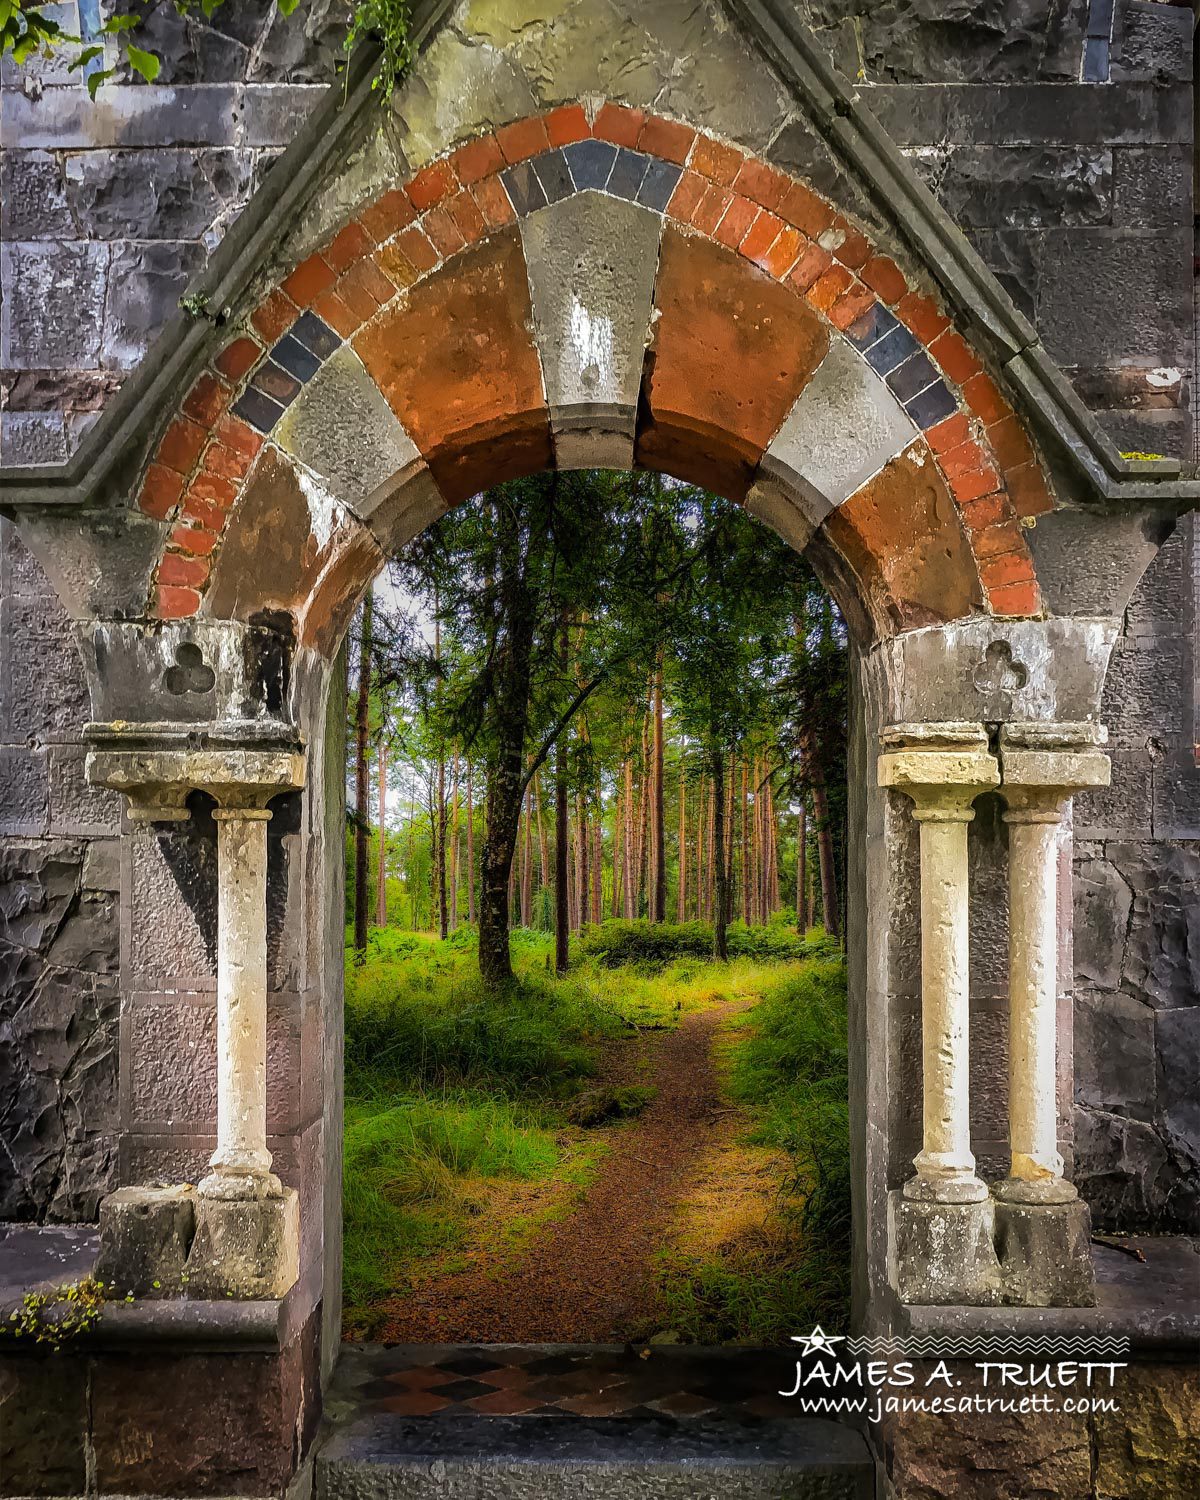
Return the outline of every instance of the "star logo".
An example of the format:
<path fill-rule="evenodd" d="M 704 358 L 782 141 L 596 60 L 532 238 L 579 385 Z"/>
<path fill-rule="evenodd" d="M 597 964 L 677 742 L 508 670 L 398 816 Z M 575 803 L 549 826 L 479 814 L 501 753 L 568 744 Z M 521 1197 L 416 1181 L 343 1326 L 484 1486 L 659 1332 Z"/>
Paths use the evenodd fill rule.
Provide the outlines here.
<path fill-rule="evenodd" d="M 828 1353 L 835 1353 L 832 1346 L 839 1342 L 843 1341 L 844 1336 L 826 1334 L 820 1325 L 816 1325 L 810 1335 L 804 1336 L 791 1336 L 791 1341 L 800 1344 L 804 1355 Z"/>

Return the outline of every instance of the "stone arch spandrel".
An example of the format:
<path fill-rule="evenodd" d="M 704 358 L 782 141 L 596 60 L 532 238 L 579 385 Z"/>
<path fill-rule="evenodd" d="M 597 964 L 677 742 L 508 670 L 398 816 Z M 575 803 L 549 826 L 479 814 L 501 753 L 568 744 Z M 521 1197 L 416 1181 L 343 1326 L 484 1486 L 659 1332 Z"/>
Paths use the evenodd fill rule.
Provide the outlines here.
<path fill-rule="evenodd" d="M 138 484 L 138 508 L 162 526 L 162 550 L 148 607 L 160 619 L 253 612 L 254 577 L 261 572 L 272 606 L 291 609 L 305 642 L 345 610 L 313 592 L 364 584 L 382 551 L 401 544 L 447 506 L 492 482 L 596 454 L 663 468 L 743 501 L 800 547 L 819 533 L 876 637 L 971 615 L 1038 616 L 1043 606 L 1023 528 L 1054 505 L 1033 445 L 978 358 L 944 312 L 857 225 L 806 185 L 687 125 L 612 104 L 566 106 L 468 142 L 379 194 L 266 293 L 185 396 Z M 308 558 L 287 589 L 253 558 L 280 526 L 297 534 L 283 550 Z M 261 508 L 268 475 L 292 495 L 266 525 Z M 569 277 L 548 261 L 582 229 Z"/>

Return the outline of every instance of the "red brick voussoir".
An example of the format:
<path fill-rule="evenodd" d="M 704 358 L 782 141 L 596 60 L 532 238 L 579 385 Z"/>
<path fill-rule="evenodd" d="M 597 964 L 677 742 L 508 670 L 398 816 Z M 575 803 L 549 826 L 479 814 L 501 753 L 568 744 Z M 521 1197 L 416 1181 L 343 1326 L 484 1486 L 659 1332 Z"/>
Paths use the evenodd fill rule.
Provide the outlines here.
<path fill-rule="evenodd" d="M 260 396 L 282 400 L 263 377 L 273 345 L 310 312 L 341 341 L 349 338 L 387 304 L 467 247 L 515 221 L 518 213 L 501 174 L 548 151 L 590 138 L 667 163 L 680 173 L 664 210 L 670 220 L 735 252 L 802 297 L 862 349 L 872 330 L 902 324 L 930 364 L 938 408 L 925 404 L 924 436 L 959 511 L 990 609 L 997 615 L 1022 617 L 1040 612 L 1040 596 L 1022 525 L 1054 507 L 1044 474 L 1019 418 L 939 304 L 871 243 L 867 235 L 803 182 L 681 122 L 609 102 L 594 109 L 571 103 L 467 141 L 375 199 L 273 287 L 186 393 L 142 475 L 137 504 L 164 527 L 164 548 L 149 601 L 152 614 L 167 620 L 197 613 L 233 505 L 266 437 L 233 408 L 257 378 Z"/>

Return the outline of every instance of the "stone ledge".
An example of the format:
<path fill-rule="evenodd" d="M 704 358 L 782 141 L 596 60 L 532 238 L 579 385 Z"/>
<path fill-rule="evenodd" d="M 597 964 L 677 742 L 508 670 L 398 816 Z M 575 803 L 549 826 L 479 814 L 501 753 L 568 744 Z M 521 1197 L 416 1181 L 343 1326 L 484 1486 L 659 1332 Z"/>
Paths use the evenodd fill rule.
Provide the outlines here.
<path fill-rule="evenodd" d="M 1131 1354 L 1182 1355 L 1193 1360 L 1200 1335 L 1200 1241 L 1181 1236 L 1125 1236 L 1120 1242 L 1147 1255 L 1146 1264 L 1108 1245 L 1092 1243 L 1092 1256 L 1096 1279 L 1096 1307 L 1079 1308 L 979 1307 L 954 1305 L 912 1306 L 895 1301 L 890 1321 L 898 1338 L 913 1335 L 950 1339 L 974 1334 L 1028 1336 L 1041 1334 L 1059 1337 L 1109 1335 L 1129 1338 Z"/>

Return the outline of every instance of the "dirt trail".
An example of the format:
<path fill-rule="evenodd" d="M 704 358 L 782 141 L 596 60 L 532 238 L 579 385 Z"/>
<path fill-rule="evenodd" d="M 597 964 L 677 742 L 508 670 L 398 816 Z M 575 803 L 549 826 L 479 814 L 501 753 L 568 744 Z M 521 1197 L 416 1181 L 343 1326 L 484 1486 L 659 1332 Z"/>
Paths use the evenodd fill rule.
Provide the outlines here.
<path fill-rule="evenodd" d="M 570 1214 L 541 1228 L 516 1263 L 500 1269 L 476 1266 L 425 1282 L 416 1292 L 392 1302 L 377 1337 L 389 1342 L 621 1342 L 653 1321 L 656 1305 L 651 1263 L 676 1204 L 722 1124 L 720 1093 L 712 1055 L 713 1035 L 731 1007 L 721 1006 L 684 1017 L 677 1030 L 653 1034 L 636 1049 L 650 1064 L 646 1078 L 659 1092 L 639 1118 L 610 1134 L 611 1144 L 581 1202 Z M 612 1074 L 626 1074 L 636 1044 L 629 1043 L 613 1061 Z"/>

